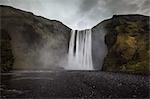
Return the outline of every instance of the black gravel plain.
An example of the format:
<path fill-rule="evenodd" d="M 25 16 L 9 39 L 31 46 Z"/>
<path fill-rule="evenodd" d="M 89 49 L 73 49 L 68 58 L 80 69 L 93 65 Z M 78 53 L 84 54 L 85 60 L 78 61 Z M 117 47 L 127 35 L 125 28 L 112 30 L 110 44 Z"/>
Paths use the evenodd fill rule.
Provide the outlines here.
<path fill-rule="evenodd" d="M 149 75 L 137 75 L 121 73 L 99 72 L 101 71 L 29 71 L 25 72 L 21 71 L 14 71 L 16 72 L 8 73 L 1 73 L 1 87 L 0 85 L 1 97 L 3 99 L 10 99 L 8 98 L 18 99 L 22 98 L 27 99 L 43 99 L 70 98 L 68 99 L 73 98 L 75 99 L 80 98 L 84 99 L 91 98 L 136 98 L 142 99 L 145 98 L 149 98 Z"/>

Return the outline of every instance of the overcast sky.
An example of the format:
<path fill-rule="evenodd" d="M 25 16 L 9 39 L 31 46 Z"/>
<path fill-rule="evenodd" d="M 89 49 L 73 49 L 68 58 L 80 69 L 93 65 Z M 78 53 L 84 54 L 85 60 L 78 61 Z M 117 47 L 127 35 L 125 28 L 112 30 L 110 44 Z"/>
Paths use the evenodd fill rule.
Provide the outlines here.
<path fill-rule="evenodd" d="M 73 29 L 80 29 L 91 28 L 100 22 L 105 19 L 111 18 L 114 14 L 141 14 L 150 16 L 150 0 L 0 0 L 0 4 L 6 5 L 10 5 L 16 8 L 32 12 L 37 15 L 43 16 L 49 19 L 53 19 L 58 20 L 62 22 L 66 25 Z"/>

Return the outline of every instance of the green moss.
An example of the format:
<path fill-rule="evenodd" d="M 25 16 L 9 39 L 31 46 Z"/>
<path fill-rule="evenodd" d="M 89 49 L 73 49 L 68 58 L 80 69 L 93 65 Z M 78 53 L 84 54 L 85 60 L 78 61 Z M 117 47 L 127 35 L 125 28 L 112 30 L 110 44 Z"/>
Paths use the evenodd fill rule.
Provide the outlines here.
<path fill-rule="evenodd" d="M 139 62 L 132 64 L 134 63 L 129 63 L 125 65 L 127 66 L 125 66 L 128 71 L 135 71 L 139 72 L 137 71 L 148 72 L 149 70 L 149 65 L 150 65 L 148 61 L 141 61 L 143 62 Z"/>

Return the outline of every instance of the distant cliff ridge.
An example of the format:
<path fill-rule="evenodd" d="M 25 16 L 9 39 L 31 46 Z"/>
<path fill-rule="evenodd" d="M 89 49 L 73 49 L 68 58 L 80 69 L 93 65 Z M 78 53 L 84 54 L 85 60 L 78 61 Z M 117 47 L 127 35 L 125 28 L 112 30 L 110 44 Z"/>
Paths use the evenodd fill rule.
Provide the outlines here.
<path fill-rule="evenodd" d="M 71 29 L 62 23 L 58 21 L 54 20 L 50 20 L 39 16 L 36 16 L 29 12 L 24 11 L 10 7 L 0 5 L 1 12 L 0 16 L 1 20 L 1 24 L 0 29 L 2 33 L 1 38 L 1 70 L 2 72 L 6 72 L 15 69 L 51 69 L 58 70 L 63 69 L 66 64 L 69 43 L 70 37 Z M 119 72 L 117 71 L 130 72 L 143 72 L 141 73 L 149 72 L 149 34 L 150 28 L 149 24 L 150 18 L 149 16 L 137 15 L 116 15 L 109 19 L 104 21 L 100 23 L 92 28 L 92 55 L 94 68 L 105 71 L 114 71 Z"/>

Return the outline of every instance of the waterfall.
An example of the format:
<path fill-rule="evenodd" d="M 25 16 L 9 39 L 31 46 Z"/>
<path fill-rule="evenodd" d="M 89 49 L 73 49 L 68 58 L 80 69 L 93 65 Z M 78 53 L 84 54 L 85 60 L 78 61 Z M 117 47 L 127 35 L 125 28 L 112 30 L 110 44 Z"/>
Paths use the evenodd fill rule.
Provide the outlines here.
<path fill-rule="evenodd" d="M 69 45 L 68 60 L 68 65 L 66 69 L 77 70 L 93 70 L 92 57 L 92 50 L 91 46 L 92 42 L 91 35 L 91 29 L 88 29 L 80 31 L 74 30 L 72 30 L 71 35 L 70 43 Z"/>

